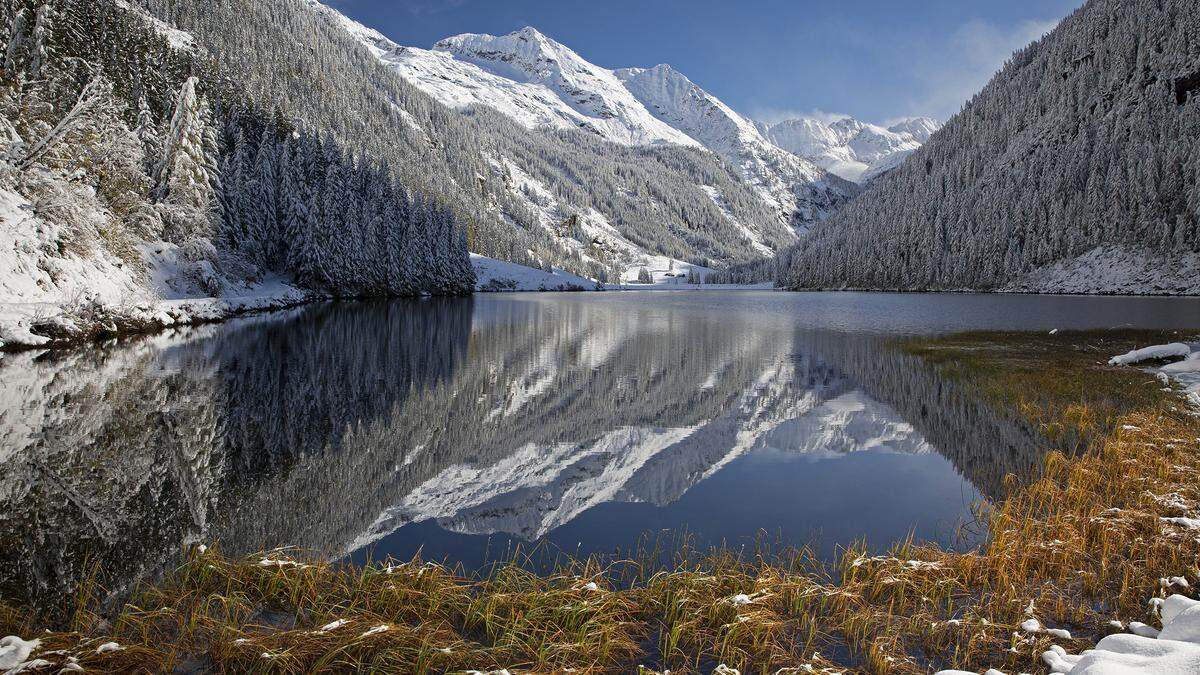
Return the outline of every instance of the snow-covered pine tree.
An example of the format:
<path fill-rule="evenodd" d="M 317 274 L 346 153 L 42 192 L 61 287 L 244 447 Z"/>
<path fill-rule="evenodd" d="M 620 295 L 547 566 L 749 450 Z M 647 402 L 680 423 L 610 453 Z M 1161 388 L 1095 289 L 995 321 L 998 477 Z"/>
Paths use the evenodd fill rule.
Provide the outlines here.
<path fill-rule="evenodd" d="M 9 29 L 8 44 L 5 55 L 4 67 L 11 77 L 20 70 L 22 64 L 27 55 L 31 18 L 31 14 L 27 8 L 22 7 L 14 13 Z"/>
<path fill-rule="evenodd" d="M 50 57 L 49 48 L 49 39 L 54 18 L 54 11 L 50 3 L 46 2 L 41 5 L 37 11 L 32 36 L 32 44 L 30 57 L 29 74 L 30 79 L 41 79 L 44 74 L 44 67 Z"/>
<path fill-rule="evenodd" d="M 307 238 L 311 236 L 308 208 L 310 189 L 304 156 L 307 146 L 302 138 L 297 134 L 287 139 L 281 154 L 281 180 L 279 194 L 282 213 L 282 235 L 280 260 L 274 264 L 278 270 L 293 270 L 298 276 L 302 276 L 308 261 Z"/>
<path fill-rule="evenodd" d="M 244 130 L 237 126 L 234 131 L 228 154 L 223 159 L 220 172 L 223 177 L 221 195 L 222 210 L 224 214 L 222 232 L 222 237 L 231 250 L 245 251 L 248 229 L 249 186 L 251 169 L 250 150 L 247 145 Z"/>
<path fill-rule="evenodd" d="M 278 173 L 277 131 L 272 122 L 264 128 L 253 163 L 252 178 L 249 188 L 252 194 L 249 209 L 247 228 L 251 247 L 250 252 L 251 258 L 261 265 L 266 265 L 276 257 L 281 239 L 279 228 L 278 188 L 280 181 Z"/>
<path fill-rule="evenodd" d="M 415 281 L 412 276 L 412 251 L 411 202 L 404 190 L 393 190 L 384 208 L 385 232 L 385 246 L 384 250 L 388 271 L 388 287 L 390 292 L 403 294 L 410 293 L 417 288 Z"/>
<path fill-rule="evenodd" d="M 217 199 L 213 189 L 212 165 L 215 160 L 207 139 L 200 98 L 196 89 L 199 80 L 193 76 L 185 81 L 178 95 L 167 141 L 165 155 L 157 177 L 157 198 L 174 206 L 193 210 L 196 217 L 185 226 L 193 231 L 182 234 L 186 236 L 191 235 L 207 236 L 208 232 L 201 228 L 201 222 L 208 219 Z"/>
<path fill-rule="evenodd" d="M 163 148 L 163 142 L 159 128 L 145 96 L 139 96 L 138 101 L 138 114 L 135 132 L 142 146 L 143 152 L 146 159 L 147 173 L 152 173 L 162 160 Z"/>

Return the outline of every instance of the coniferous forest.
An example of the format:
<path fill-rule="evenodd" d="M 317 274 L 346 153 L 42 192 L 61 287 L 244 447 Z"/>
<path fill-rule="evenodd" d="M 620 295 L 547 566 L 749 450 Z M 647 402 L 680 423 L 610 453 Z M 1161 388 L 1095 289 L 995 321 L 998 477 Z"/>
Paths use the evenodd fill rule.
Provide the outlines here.
<path fill-rule="evenodd" d="M 989 85 L 905 164 L 877 181 L 870 190 L 820 226 L 782 258 L 781 284 L 791 288 L 919 289 L 923 290 L 996 289 L 1046 265 L 1101 249 L 1116 266 L 1130 258 L 1142 261 L 1150 274 L 1184 254 L 1200 251 L 1200 17 L 1194 0 L 1090 0 L 1043 39 L 1017 52 Z"/>
<path fill-rule="evenodd" d="M 307 288 L 335 295 L 399 295 L 468 292 L 473 286 L 463 219 L 425 187 L 408 181 L 383 158 L 373 157 L 285 113 L 277 101 L 249 96 L 243 80 L 207 51 L 179 41 L 181 36 L 120 2 L 63 0 L 52 2 L 7 2 L 3 8 L 7 42 L 0 102 L 11 140 L 2 179 L 55 219 L 73 222 L 79 238 L 91 237 L 135 264 L 138 243 L 161 240 L 179 246 L 181 267 L 196 285 L 215 296 L 229 279 L 249 280 L 272 273 L 292 278 Z"/>

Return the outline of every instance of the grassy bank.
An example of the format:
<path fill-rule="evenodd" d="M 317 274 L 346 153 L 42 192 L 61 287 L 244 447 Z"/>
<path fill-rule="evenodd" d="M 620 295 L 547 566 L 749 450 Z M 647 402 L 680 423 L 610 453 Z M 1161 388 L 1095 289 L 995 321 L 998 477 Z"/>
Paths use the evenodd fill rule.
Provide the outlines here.
<path fill-rule="evenodd" d="M 1126 333 L 1037 335 L 988 333 L 907 342 L 902 345 L 993 404 L 1028 421 L 1066 452 L 1049 454 L 1041 480 L 1012 487 L 1007 498 L 980 513 L 989 536 L 979 550 L 961 554 L 903 542 L 886 555 L 871 556 L 855 545 L 824 563 L 801 551 L 783 555 L 718 553 L 663 569 L 637 561 L 568 561 L 554 574 L 535 575 L 515 564 L 495 569 L 487 578 L 466 578 L 424 561 L 392 562 L 361 569 L 335 566 L 276 551 L 236 561 L 199 549 L 162 584 L 142 590 L 118 618 L 107 620 L 80 609 L 69 632 L 42 633 L 35 619 L 12 608 L 0 608 L 0 633 L 42 640 L 32 658 L 43 658 L 55 673 L 72 659 L 88 671 L 208 669 L 242 672 L 314 672 L 356 669 L 394 672 L 515 671 L 636 672 L 639 668 L 708 673 L 722 665 L 745 672 L 923 672 L 948 667 L 1045 673 L 1037 655 L 1055 643 L 1076 651 L 1128 621 L 1157 622 L 1147 599 L 1166 593 L 1162 579 L 1178 577 L 1200 584 L 1200 532 L 1162 519 L 1196 515 L 1200 508 L 1200 419 L 1186 410 L 1181 396 L 1147 373 L 1105 365 L 1109 355 L 1179 336 Z M 1032 616 L 1075 637 L 1025 631 L 1019 626 Z M 75 605 L 86 608 L 95 589 L 84 588 Z"/>

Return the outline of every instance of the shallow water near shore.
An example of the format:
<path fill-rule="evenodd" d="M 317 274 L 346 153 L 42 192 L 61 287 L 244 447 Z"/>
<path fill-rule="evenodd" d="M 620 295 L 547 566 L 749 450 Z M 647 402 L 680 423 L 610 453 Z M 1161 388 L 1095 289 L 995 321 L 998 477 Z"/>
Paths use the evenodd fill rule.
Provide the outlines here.
<path fill-rule="evenodd" d="M 1188 328 L 1200 324 L 1200 299 L 734 292 L 489 295 L 468 299 L 320 304 L 221 324 L 189 328 L 82 350 L 9 354 L 0 359 L 0 524 L 8 534 L 0 548 L 0 590 L 7 599 L 53 605 L 94 567 L 114 597 L 174 564 L 186 546 L 214 542 L 231 555 L 288 545 L 351 561 L 418 555 L 472 570 L 529 546 L 576 555 L 628 553 L 648 540 L 688 538 L 692 546 L 811 545 L 820 555 L 862 538 L 879 550 L 907 536 L 952 547 L 972 544 L 958 534 L 974 503 L 1002 494 L 1004 474 L 1029 475 L 1039 463 L 1045 444 L 940 377 L 934 368 L 896 348 L 896 337 L 981 329 Z"/>

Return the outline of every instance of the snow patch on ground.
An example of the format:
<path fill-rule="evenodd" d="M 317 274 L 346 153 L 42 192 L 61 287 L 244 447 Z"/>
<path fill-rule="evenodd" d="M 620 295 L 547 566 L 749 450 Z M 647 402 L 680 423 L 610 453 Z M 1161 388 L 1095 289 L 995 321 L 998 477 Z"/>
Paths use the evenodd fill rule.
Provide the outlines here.
<path fill-rule="evenodd" d="M 156 32 L 164 38 L 173 49 L 193 51 L 197 50 L 195 38 L 189 33 L 177 29 L 163 22 L 140 8 L 132 6 L 125 0 L 116 0 L 117 6 L 137 14 L 153 27 Z"/>
<path fill-rule="evenodd" d="M 1188 357 L 1191 353 L 1191 349 L 1188 345 L 1181 343 L 1172 343 L 1170 344 L 1153 346 L 1134 350 L 1122 355 L 1112 357 L 1109 361 L 1109 365 L 1130 365 L 1152 360 L 1180 357 Z"/>
<path fill-rule="evenodd" d="M 7 672 L 18 671 L 31 665 L 25 661 L 41 644 L 39 640 L 24 640 L 17 636 L 6 636 L 0 640 L 0 668 Z"/>
<path fill-rule="evenodd" d="M 1053 675 L 1186 675 L 1200 672 L 1200 602 L 1181 595 L 1173 595 L 1164 600 L 1159 597 L 1163 628 L 1160 632 L 1134 621 L 1129 625 L 1136 634 L 1122 633 L 1106 636 L 1094 648 L 1077 655 L 1068 654 L 1061 646 L 1055 645 L 1042 654 L 1042 659 Z M 952 670 L 941 670 L 936 675 L 975 675 L 972 671 Z M 1003 675 L 1000 671 L 993 669 L 986 672 L 991 675 Z M 1134 630 L 1135 625 L 1144 630 Z"/>
<path fill-rule="evenodd" d="M 477 277 L 477 291 L 573 291 L 602 290 L 602 286 L 591 280 L 557 269 L 550 272 L 490 258 L 471 253 L 471 261 Z"/>
<path fill-rule="evenodd" d="M 1045 652 L 1042 658 L 1052 672 L 1067 675 L 1100 675 L 1114 673 L 1133 675 L 1145 674 L 1168 675 L 1200 672 L 1200 602 L 1181 595 L 1172 595 L 1161 602 L 1163 629 L 1154 637 L 1147 635 L 1116 634 L 1105 637 L 1092 649 L 1077 655 L 1070 655 L 1060 647 Z"/>
<path fill-rule="evenodd" d="M 1200 253 L 1190 252 L 1161 253 L 1124 246 L 1111 247 L 1099 247 L 1072 259 L 1062 260 L 1030 272 L 1000 289 L 1005 292 L 1158 295 L 1200 295 Z"/>

